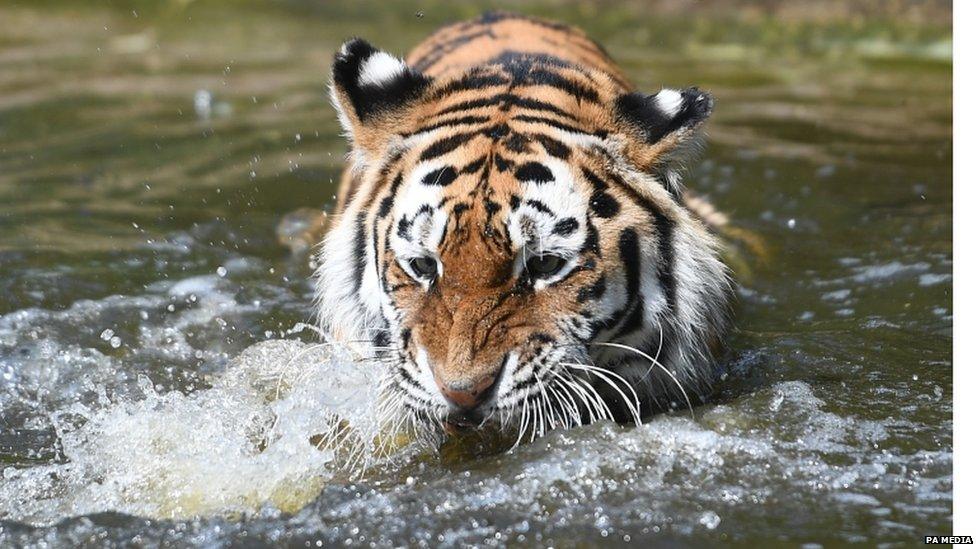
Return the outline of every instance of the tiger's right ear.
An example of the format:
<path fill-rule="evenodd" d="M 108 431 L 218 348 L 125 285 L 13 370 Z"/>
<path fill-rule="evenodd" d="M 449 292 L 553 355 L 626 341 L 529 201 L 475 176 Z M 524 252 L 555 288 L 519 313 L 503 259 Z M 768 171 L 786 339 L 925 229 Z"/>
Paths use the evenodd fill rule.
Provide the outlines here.
<path fill-rule="evenodd" d="M 400 117 L 408 105 L 420 96 L 431 83 L 431 79 L 406 65 L 403 61 L 386 52 L 378 50 L 364 40 L 356 38 L 343 44 L 334 59 L 330 91 L 333 103 L 338 113 L 339 120 L 354 149 L 370 151 L 379 146 L 380 139 L 397 128 Z"/>

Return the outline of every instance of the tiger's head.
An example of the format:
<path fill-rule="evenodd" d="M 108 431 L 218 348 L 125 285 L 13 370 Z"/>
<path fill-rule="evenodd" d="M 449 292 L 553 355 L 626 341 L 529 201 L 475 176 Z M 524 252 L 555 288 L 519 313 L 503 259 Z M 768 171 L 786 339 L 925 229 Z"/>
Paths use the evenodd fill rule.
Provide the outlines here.
<path fill-rule="evenodd" d="M 351 148 L 346 184 L 330 231 L 320 249 L 316 288 L 321 324 L 338 339 L 381 356 L 393 390 L 418 415 L 460 424 L 479 423 L 491 416 L 538 430 L 602 417 L 631 418 L 687 398 L 687 393 L 705 386 L 712 370 L 711 351 L 725 328 L 730 282 L 712 234 L 683 204 L 677 167 L 713 107 L 711 96 L 694 88 L 660 91 L 652 95 L 626 90 L 611 76 L 541 56 L 505 55 L 490 65 L 429 77 L 359 39 L 345 43 L 335 58 L 331 95 Z"/>

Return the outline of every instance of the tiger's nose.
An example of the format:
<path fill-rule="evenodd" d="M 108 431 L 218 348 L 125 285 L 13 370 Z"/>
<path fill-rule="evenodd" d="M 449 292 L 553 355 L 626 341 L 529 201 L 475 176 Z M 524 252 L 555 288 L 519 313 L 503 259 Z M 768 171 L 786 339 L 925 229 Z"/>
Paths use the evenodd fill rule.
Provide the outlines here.
<path fill-rule="evenodd" d="M 497 371 L 483 377 L 475 382 L 461 382 L 455 381 L 446 383 L 439 380 L 437 382 L 438 388 L 447 400 L 462 410 L 470 410 L 475 408 L 485 401 L 491 393 L 498 376 Z"/>

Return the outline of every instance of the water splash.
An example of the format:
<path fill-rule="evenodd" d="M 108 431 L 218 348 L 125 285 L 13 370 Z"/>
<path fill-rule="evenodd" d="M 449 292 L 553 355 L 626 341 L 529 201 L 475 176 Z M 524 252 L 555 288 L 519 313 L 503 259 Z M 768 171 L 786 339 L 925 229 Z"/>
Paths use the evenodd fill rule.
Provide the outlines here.
<path fill-rule="evenodd" d="M 274 340 L 256 344 L 240 355 L 212 387 L 187 394 L 175 391 L 159 394 L 145 376 L 139 378 L 141 397 L 123 399 L 105 406 L 75 404 L 52 414 L 67 463 L 4 471 L 4 481 L 0 486 L 0 518 L 47 524 L 68 516 L 114 511 L 157 518 L 184 518 L 203 515 L 237 515 L 269 506 L 292 513 L 313 499 L 339 471 L 336 451 L 311 443 L 341 417 L 345 426 L 356 430 L 363 441 L 373 441 L 379 430 L 373 412 L 379 397 L 374 365 L 359 363 L 328 345 L 307 345 L 298 341 Z"/>

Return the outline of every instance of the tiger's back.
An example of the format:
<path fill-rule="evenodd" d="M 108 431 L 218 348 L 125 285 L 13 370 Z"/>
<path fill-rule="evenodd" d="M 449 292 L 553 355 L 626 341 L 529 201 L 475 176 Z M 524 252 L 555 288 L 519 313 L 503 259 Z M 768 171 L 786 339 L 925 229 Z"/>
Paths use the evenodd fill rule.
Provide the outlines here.
<path fill-rule="evenodd" d="M 449 71 L 481 65 L 514 53 L 520 54 L 548 56 L 568 63 L 599 70 L 612 77 L 615 84 L 622 90 L 631 91 L 633 87 L 601 46 L 587 37 L 580 29 L 566 25 L 504 12 L 489 12 L 474 20 L 456 23 L 442 28 L 416 46 L 406 57 L 406 62 L 416 70 L 435 77 Z"/>

